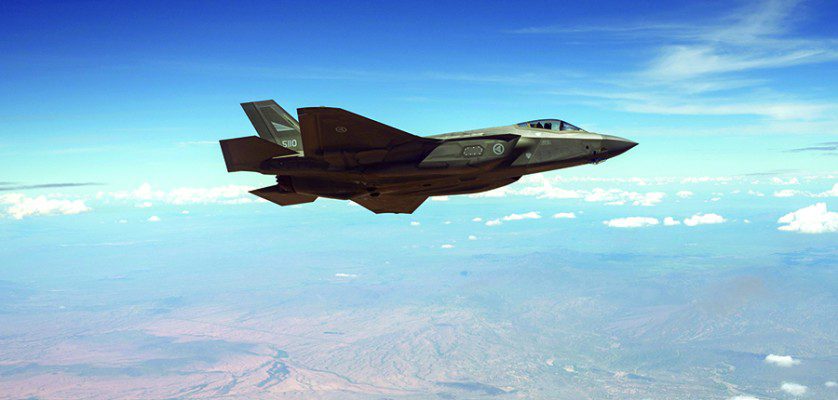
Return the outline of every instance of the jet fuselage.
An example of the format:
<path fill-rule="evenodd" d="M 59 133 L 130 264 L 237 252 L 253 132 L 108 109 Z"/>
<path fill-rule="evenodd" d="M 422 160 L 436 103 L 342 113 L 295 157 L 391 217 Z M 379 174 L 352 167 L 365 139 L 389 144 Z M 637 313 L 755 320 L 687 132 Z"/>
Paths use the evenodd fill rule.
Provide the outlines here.
<path fill-rule="evenodd" d="M 249 139 L 244 138 L 221 141 L 229 171 L 246 170 L 277 176 L 277 186 L 256 190 L 255 194 L 282 205 L 312 201 L 318 197 L 352 200 L 376 212 L 412 212 L 426 197 L 475 193 L 502 187 L 516 181 L 523 175 L 593 163 L 598 163 L 621 154 L 638 144 L 619 137 L 588 132 L 560 120 L 540 120 L 511 125 L 419 137 L 339 109 L 319 107 L 299 109 L 300 124 L 271 101 L 242 104 L 262 138 L 284 147 L 279 155 L 258 159 L 272 153 L 252 137 L 247 142 L 247 150 L 232 141 Z M 264 151 L 263 155 L 252 157 L 241 152 L 258 153 Z"/>

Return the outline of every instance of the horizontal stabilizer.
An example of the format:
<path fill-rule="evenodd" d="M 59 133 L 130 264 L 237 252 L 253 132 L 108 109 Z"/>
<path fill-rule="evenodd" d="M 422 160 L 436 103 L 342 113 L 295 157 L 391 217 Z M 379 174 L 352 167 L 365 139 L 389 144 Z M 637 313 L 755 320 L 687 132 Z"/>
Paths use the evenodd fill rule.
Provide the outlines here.
<path fill-rule="evenodd" d="M 249 192 L 264 199 L 279 205 L 284 206 L 307 203 L 314 202 L 317 198 L 317 196 L 310 195 L 293 192 L 287 192 L 282 190 L 279 185 L 276 185 L 254 190 Z"/>
<path fill-rule="evenodd" d="M 377 214 L 384 213 L 397 213 L 412 214 L 429 196 L 415 195 L 382 195 L 375 197 L 366 195 L 362 197 L 351 199 L 356 203 L 370 210 Z"/>
<path fill-rule="evenodd" d="M 240 138 L 221 140 L 220 143 L 228 172 L 245 171 L 251 171 L 258 172 L 262 162 L 271 158 L 279 156 L 294 155 L 298 153 L 272 142 L 256 136 Z"/>

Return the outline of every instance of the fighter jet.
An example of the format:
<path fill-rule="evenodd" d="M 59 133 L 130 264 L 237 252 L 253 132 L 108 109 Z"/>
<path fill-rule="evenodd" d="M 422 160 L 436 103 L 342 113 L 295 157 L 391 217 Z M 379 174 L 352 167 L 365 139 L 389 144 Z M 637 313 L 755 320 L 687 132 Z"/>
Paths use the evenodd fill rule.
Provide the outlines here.
<path fill-rule="evenodd" d="M 251 191 L 254 195 L 283 206 L 313 202 L 319 197 L 352 201 L 376 213 L 411 213 L 431 196 L 470 194 L 502 187 L 515 182 L 524 175 L 586 164 L 596 164 L 625 152 L 638 144 L 624 138 L 588 132 L 568 122 L 557 119 L 540 119 L 509 125 L 420 137 L 339 108 L 313 107 L 297 109 L 298 121 L 272 100 L 240 104 L 259 135 L 219 141 L 228 172 L 249 171 L 275 176 L 278 184 Z"/>

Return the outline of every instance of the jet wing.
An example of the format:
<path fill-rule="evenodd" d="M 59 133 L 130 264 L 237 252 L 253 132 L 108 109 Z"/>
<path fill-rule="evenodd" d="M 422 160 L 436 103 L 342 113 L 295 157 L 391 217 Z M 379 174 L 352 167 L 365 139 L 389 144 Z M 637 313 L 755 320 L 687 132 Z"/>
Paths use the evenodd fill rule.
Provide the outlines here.
<path fill-rule="evenodd" d="M 412 214 L 429 196 L 413 195 L 381 195 L 376 197 L 367 196 L 351 199 L 356 203 L 377 214 L 384 213 L 399 213 Z"/>
<path fill-rule="evenodd" d="M 417 158 L 430 144 L 439 143 L 436 139 L 422 138 L 342 109 L 324 107 L 298 108 L 304 153 L 308 157 L 322 159 L 334 166 L 350 167 L 381 162 L 394 162 L 405 161 Z"/>

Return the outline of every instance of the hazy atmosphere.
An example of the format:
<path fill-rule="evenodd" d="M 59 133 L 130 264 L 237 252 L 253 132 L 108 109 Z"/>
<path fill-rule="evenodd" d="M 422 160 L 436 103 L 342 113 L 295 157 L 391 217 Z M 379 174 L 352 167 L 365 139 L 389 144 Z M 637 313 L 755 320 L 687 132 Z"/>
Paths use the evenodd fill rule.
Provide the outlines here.
<path fill-rule="evenodd" d="M 404 2 L 269 2 L 194 4 L 106 2 L 0 3 L 0 216 L 0 399 L 324 398 L 329 399 L 838 399 L 838 32 L 838 6 L 826 1 L 696 2 L 462 2 L 447 5 Z M 421 136 L 549 118 L 563 119 L 585 129 L 638 141 L 636 149 L 603 163 L 526 176 L 515 184 L 479 194 L 433 197 L 412 215 L 377 215 L 351 202 L 325 199 L 283 208 L 247 193 L 275 183 L 272 177 L 226 171 L 217 140 L 256 134 L 238 103 L 273 98 L 288 111 L 319 105 L 339 107 Z"/>

